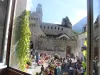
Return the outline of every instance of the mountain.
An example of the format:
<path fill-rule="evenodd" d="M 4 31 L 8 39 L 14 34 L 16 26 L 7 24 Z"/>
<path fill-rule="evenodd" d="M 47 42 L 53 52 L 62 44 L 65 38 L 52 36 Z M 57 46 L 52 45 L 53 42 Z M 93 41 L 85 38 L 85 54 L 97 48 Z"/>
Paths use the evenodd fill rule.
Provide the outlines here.
<path fill-rule="evenodd" d="M 84 17 L 84 18 L 79 21 L 79 22 L 72 26 L 72 30 L 77 32 L 80 33 L 82 32 L 82 28 L 87 24 L 87 17 Z"/>

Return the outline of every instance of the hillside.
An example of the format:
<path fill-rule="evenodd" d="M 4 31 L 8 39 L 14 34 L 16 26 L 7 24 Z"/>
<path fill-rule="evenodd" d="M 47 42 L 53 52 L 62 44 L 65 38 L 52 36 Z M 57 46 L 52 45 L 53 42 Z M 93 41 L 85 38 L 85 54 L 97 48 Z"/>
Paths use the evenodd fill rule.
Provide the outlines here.
<path fill-rule="evenodd" d="M 73 24 L 72 30 L 77 32 L 80 33 L 82 32 L 82 28 L 87 24 L 87 17 L 84 17 L 84 18 L 79 21 L 79 22 L 74 25 Z"/>

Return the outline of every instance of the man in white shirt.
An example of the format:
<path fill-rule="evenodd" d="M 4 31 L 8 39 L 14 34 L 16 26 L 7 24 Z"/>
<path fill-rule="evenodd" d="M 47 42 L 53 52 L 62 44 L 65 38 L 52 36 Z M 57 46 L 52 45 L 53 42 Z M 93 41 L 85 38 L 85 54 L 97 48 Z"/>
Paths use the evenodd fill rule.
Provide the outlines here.
<path fill-rule="evenodd" d="M 66 58 L 64 61 L 64 63 L 66 63 L 67 65 L 68 62 Z"/>

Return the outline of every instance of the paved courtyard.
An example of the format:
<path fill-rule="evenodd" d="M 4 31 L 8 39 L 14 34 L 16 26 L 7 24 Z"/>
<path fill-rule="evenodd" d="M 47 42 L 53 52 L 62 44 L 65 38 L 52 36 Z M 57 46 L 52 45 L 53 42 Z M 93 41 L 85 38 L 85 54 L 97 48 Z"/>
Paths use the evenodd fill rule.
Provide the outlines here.
<path fill-rule="evenodd" d="M 41 70 L 41 66 L 37 66 L 26 70 L 27 72 L 28 73 L 32 75 L 36 75 L 35 74 L 37 71 L 39 73 Z M 45 68 L 49 65 L 46 63 L 43 64 Z M 35 66 L 34 64 L 33 66 Z"/>

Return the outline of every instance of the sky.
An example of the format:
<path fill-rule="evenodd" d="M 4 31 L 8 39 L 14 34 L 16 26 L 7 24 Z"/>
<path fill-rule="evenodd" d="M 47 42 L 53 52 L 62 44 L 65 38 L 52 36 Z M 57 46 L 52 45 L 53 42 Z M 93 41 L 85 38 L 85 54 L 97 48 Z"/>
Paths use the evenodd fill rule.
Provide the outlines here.
<path fill-rule="evenodd" d="M 42 4 L 43 16 L 42 21 L 45 22 L 52 23 L 61 24 L 62 20 L 62 18 L 66 18 L 64 17 L 68 16 L 73 26 L 75 24 L 83 18 L 87 16 L 87 0 L 28 0 L 27 5 L 27 10 L 35 11 L 37 6 L 39 3 Z M 94 3 L 96 3 L 94 7 L 98 7 L 97 2 Z"/>

